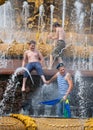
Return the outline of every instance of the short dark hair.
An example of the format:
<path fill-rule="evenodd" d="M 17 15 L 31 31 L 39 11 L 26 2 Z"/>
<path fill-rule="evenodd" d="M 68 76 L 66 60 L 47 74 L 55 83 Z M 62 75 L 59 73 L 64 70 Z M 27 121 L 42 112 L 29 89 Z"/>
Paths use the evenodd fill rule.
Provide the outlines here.
<path fill-rule="evenodd" d="M 37 43 L 33 40 L 30 40 L 32 41 L 28 42 L 29 46 L 31 44 L 35 44 Z"/>
<path fill-rule="evenodd" d="M 58 22 L 54 22 L 53 25 L 53 27 L 60 27 L 60 24 Z"/>
<path fill-rule="evenodd" d="M 62 63 L 59 63 L 56 68 L 57 69 L 61 68 L 59 67 L 63 67 L 66 66 Z"/>

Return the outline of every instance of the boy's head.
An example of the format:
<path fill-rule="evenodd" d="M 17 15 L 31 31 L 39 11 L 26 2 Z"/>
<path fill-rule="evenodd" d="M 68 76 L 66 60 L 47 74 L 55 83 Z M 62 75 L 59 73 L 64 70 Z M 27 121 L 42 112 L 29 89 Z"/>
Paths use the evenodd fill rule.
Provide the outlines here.
<path fill-rule="evenodd" d="M 32 40 L 27 44 L 31 45 L 32 44 L 36 45 L 36 42 L 33 40 Z"/>
<path fill-rule="evenodd" d="M 65 67 L 63 63 L 59 63 L 56 68 L 56 70 L 57 68 L 59 72 L 63 74 L 65 71 Z"/>
<path fill-rule="evenodd" d="M 53 25 L 53 27 L 57 28 L 55 27 L 60 27 L 60 24 L 58 22 L 54 22 Z"/>
<path fill-rule="evenodd" d="M 28 43 L 31 50 L 34 50 L 35 48 L 36 42 L 33 40 L 32 40 Z"/>
<path fill-rule="evenodd" d="M 56 68 L 57 69 L 61 68 L 59 67 L 64 67 L 64 64 L 63 63 L 59 63 Z"/>

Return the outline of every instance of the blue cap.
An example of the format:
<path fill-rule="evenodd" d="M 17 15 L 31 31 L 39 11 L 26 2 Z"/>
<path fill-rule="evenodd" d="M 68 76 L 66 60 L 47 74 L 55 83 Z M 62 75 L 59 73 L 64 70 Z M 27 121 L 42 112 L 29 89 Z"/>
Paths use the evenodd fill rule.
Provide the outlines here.
<path fill-rule="evenodd" d="M 57 69 L 59 69 L 59 67 L 64 67 L 64 64 L 63 63 L 59 63 L 56 68 Z"/>

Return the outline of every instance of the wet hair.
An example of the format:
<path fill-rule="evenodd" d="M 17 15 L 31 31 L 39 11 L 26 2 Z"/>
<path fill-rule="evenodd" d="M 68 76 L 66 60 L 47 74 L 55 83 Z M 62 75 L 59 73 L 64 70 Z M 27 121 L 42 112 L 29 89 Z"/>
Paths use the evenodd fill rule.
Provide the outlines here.
<path fill-rule="evenodd" d="M 54 22 L 56 23 L 53 23 L 53 27 L 60 27 L 60 24 L 58 22 Z"/>
<path fill-rule="evenodd" d="M 62 63 L 59 63 L 56 68 L 57 69 L 61 68 L 59 67 L 63 67 L 66 66 Z"/>
<path fill-rule="evenodd" d="M 37 43 L 33 40 L 32 40 L 27 44 L 31 45 L 29 44 L 35 44 Z"/>

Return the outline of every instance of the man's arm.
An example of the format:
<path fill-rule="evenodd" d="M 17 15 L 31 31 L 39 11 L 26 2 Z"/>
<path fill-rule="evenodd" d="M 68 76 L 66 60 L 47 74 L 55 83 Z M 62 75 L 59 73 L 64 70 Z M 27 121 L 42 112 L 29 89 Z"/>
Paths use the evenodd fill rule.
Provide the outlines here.
<path fill-rule="evenodd" d="M 39 56 L 40 63 L 44 66 L 45 64 L 43 56 L 40 52 L 38 52 Z"/>
<path fill-rule="evenodd" d="M 65 78 L 67 80 L 69 87 L 64 97 L 63 98 L 65 101 L 67 97 L 72 90 L 73 88 L 73 83 L 71 75 L 68 73 L 67 74 Z"/>
<path fill-rule="evenodd" d="M 55 80 L 57 77 L 57 72 L 50 80 L 46 81 L 46 84 L 48 84 Z"/>

